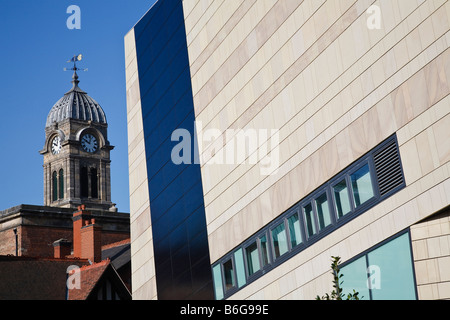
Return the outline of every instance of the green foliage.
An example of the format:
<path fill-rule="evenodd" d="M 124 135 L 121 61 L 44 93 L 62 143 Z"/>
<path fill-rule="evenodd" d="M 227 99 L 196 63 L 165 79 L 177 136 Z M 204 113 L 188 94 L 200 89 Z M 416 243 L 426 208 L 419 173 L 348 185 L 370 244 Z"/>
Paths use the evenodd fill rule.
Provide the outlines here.
<path fill-rule="evenodd" d="M 343 280 L 341 281 L 343 274 L 340 274 L 340 266 L 339 268 L 340 261 L 340 257 L 336 257 L 332 256 L 332 262 L 331 266 L 333 278 L 333 288 L 331 294 L 326 293 L 322 298 L 317 295 L 316 300 L 360 300 L 359 293 L 353 289 L 353 293 L 349 293 L 346 297 L 342 288 Z"/>

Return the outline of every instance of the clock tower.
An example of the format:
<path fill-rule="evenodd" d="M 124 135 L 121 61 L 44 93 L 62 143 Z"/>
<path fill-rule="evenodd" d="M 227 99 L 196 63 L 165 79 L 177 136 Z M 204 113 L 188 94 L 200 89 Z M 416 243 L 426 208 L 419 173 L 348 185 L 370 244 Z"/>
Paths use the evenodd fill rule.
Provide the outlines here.
<path fill-rule="evenodd" d="M 49 112 L 45 128 L 45 143 L 43 148 L 40 152 L 44 158 L 44 206 L 50 206 L 76 209 L 79 205 L 84 204 L 87 209 L 116 211 L 115 204 L 111 202 L 110 159 L 110 152 L 114 147 L 110 145 L 107 135 L 108 124 L 103 110 L 99 104 L 78 86 L 79 82 L 77 73 L 78 69 L 75 64 L 72 80 L 72 89 L 59 99 Z"/>

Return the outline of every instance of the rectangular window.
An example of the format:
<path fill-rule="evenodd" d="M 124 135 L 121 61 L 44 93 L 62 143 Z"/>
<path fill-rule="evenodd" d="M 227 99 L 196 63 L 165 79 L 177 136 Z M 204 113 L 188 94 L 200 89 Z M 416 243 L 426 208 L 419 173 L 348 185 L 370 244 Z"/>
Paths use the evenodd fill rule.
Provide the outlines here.
<path fill-rule="evenodd" d="M 272 236 L 274 251 L 274 255 L 276 259 L 288 251 L 288 247 L 287 236 L 284 222 L 280 224 L 277 227 L 272 230 Z"/>
<path fill-rule="evenodd" d="M 88 197 L 88 171 L 87 167 L 81 167 L 80 172 L 80 196 L 84 198 L 87 197 Z"/>
<path fill-rule="evenodd" d="M 56 171 L 54 171 L 52 177 L 52 187 L 53 185 L 52 192 L 52 201 L 54 201 L 58 200 L 58 186 L 57 175 Z"/>
<path fill-rule="evenodd" d="M 217 265 L 213 267 L 213 274 L 214 288 L 217 301 L 218 300 L 220 300 L 224 298 L 223 289 L 222 279 L 221 266 L 222 265 L 218 264 Z"/>
<path fill-rule="evenodd" d="M 368 267 L 369 279 L 372 295 L 372 299 L 377 300 L 416 300 L 414 276 L 410 242 L 408 232 L 368 253 Z"/>
<path fill-rule="evenodd" d="M 235 278 L 233 264 L 232 259 L 228 259 L 223 265 L 224 271 L 225 287 L 226 291 L 227 291 L 232 288 L 235 287 L 236 281 L 235 283 Z"/>
<path fill-rule="evenodd" d="M 262 268 L 269 264 L 269 250 L 267 240 L 267 238 L 265 234 L 264 236 L 260 237 L 260 242 L 261 256 Z"/>
<path fill-rule="evenodd" d="M 302 242 L 302 239 L 300 226 L 300 222 L 297 214 L 293 215 L 287 219 L 291 245 L 292 249 L 293 248 Z"/>
<path fill-rule="evenodd" d="M 64 173 L 63 169 L 60 169 L 59 174 L 59 199 L 63 199 L 64 197 Z"/>
<path fill-rule="evenodd" d="M 350 175 L 353 194 L 354 204 L 356 208 L 363 204 L 374 196 L 371 177 L 368 163 Z"/>
<path fill-rule="evenodd" d="M 328 204 L 327 195 L 328 194 L 324 193 L 317 198 L 315 200 L 317 211 L 319 226 L 320 230 L 324 229 L 326 227 L 331 224 L 331 218 Z"/>
<path fill-rule="evenodd" d="M 241 248 L 234 252 L 235 265 L 237 280 L 237 284 L 239 288 L 246 284 L 246 280 L 245 269 L 244 264 L 243 249 Z"/>
<path fill-rule="evenodd" d="M 94 198 L 98 198 L 98 181 L 97 170 L 96 168 L 92 168 L 91 171 L 91 197 Z"/>
<path fill-rule="evenodd" d="M 258 249 L 257 243 L 256 241 L 246 248 L 247 265 L 248 271 L 248 275 L 250 276 L 256 272 L 260 270 L 261 266 L 260 265 Z"/>
<path fill-rule="evenodd" d="M 369 290 L 367 284 L 367 273 L 366 258 L 367 257 L 363 256 L 342 268 L 340 273 L 343 277 L 339 280 L 343 282 L 341 287 L 345 295 L 352 293 L 353 295 L 353 290 L 359 293 L 358 296 L 361 300 L 370 300 L 370 295 Z"/>
<path fill-rule="evenodd" d="M 338 218 L 340 218 L 347 214 L 347 213 L 351 212 L 351 207 L 348 190 L 345 178 L 337 184 L 333 187 L 334 196 L 335 202 L 335 206 Z"/>
<path fill-rule="evenodd" d="M 305 221 L 307 232 L 307 236 L 309 237 L 313 236 L 316 232 L 316 228 L 314 219 L 314 215 L 312 206 L 309 202 L 304 208 L 304 213 Z"/>
<path fill-rule="evenodd" d="M 406 232 L 376 248 L 368 251 L 356 260 L 348 264 L 341 268 L 341 272 L 343 284 L 343 293 L 350 293 L 354 290 L 360 293 L 359 296 L 364 296 L 364 300 L 413 300 L 417 299 L 416 292 L 409 234 Z"/>

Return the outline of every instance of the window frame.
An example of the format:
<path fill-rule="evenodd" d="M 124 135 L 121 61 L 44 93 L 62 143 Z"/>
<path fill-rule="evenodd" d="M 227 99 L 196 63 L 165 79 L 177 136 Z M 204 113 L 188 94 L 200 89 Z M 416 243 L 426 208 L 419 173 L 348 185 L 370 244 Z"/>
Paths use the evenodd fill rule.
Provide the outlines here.
<path fill-rule="evenodd" d="M 354 207 L 354 211 L 365 210 L 359 208 L 364 208 L 371 205 L 374 201 L 380 197 L 377 182 L 376 184 L 375 169 L 372 157 L 366 157 L 364 161 L 358 163 L 347 172 L 348 183 L 350 187 L 351 203 Z M 358 206 L 356 206 L 354 197 L 353 188 L 351 181 L 351 175 L 355 173 L 361 169 L 367 165 L 369 169 L 369 173 L 371 181 L 371 185 L 373 193 L 373 196 Z"/>
<path fill-rule="evenodd" d="M 90 183 L 90 189 L 91 193 L 89 197 L 95 199 L 99 199 L 99 174 L 99 170 L 95 167 L 90 167 L 88 171 L 88 186 Z M 89 180 L 90 177 L 90 182 Z M 89 186 L 88 189 L 89 191 Z"/>
<path fill-rule="evenodd" d="M 269 234 L 271 247 L 271 253 L 273 261 L 276 261 L 282 259 L 286 254 L 290 252 L 290 238 L 288 234 L 287 226 L 287 222 L 286 218 L 282 217 L 284 218 L 279 220 L 276 223 L 272 224 L 272 225 L 269 229 Z M 276 256 L 275 251 L 275 245 L 273 235 L 273 231 L 281 225 L 285 226 L 284 227 L 284 231 L 286 235 L 286 242 L 287 250 L 283 253 L 278 256 Z"/>
<path fill-rule="evenodd" d="M 301 208 L 302 216 L 305 221 L 303 226 L 306 239 L 306 241 L 310 241 L 310 239 L 313 239 L 317 237 L 318 231 L 319 230 L 315 212 L 314 205 L 312 199 L 308 198 L 306 202 L 305 202 L 300 206 Z M 311 206 L 312 220 L 311 220 L 314 231 L 312 235 L 309 235 L 308 229 L 308 225 L 306 221 L 306 214 L 305 207 L 307 206 L 309 205 Z"/>
<path fill-rule="evenodd" d="M 226 292 L 224 288 L 224 281 L 223 277 L 222 264 L 216 264 L 212 266 L 211 270 L 212 274 L 213 282 L 214 295 L 216 300 L 219 299 L 218 294 L 219 291 L 220 293 L 220 299 L 223 299 L 225 296 Z M 220 288 L 216 287 L 216 275 L 218 276 L 220 276 L 220 282 L 221 286 Z M 216 274 L 215 272 L 215 268 L 217 268 L 218 266 L 218 273 Z M 221 293 L 220 291 L 221 289 Z"/>
<path fill-rule="evenodd" d="M 64 199 L 65 188 L 64 179 L 64 170 L 61 168 L 58 172 L 58 199 L 60 200 Z"/>
<path fill-rule="evenodd" d="M 350 190 L 350 186 L 349 175 L 345 175 L 345 177 L 338 179 L 336 179 L 336 182 L 330 182 L 331 190 L 331 197 L 333 208 L 335 212 L 335 217 L 337 222 L 341 221 L 343 219 L 347 216 L 352 214 L 355 210 L 355 208 L 352 199 L 352 193 Z M 347 193 L 348 200 L 350 208 L 350 211 L 342 215 L 342 217 L 339 217 L 337 208 L 337 204 L 335 192 L 335 188 L 341 181 L 345 181 L 346 185 Z"/>
<path fill-rule="evenodd" d="M 411 234 L 410 227 L 405 229 L 376 244 L 353 257 L 348 260 L 341 263 L 339 268 L 342 269 L 348 265 L 356 261 L 361 258 L 365 258 L 366 267 L 370 265 L 369 258 L 369 254 L 374 251 L 389 243 L 406 234 L 408 235 L 409 242 L 410 256 L 412 268 L 413 284 L 415 291 L 416 300 L 418 300 L 418 292 L 416 275 L 412 244 L 411 239 Z M 369 300 L 373 301 L 372 289 L 369 289 Z M 345 275 L 344 278 L 345 281 Z"/>
<path fill-rule="evenodd" d="M 288 237 L 289 241 L 290 251 L 294 251 L 299 249 L 297 248 L 300 248 L 305 245 L 306 241 L 305 237 L 306 237 L 304 230 L 302 228 L 302 220 L 300 210 L 300 208 L 295 208 L 295 209 L 291 211 L 286 215 L 285 219 L 288 231 Z M 301 241 L 294 246 L 292 246 L 292 239 L 289 227 L 289 219 L 293 217 L 293 216 L 297 216 L 298 221 L 299 225 L 300 237 Z"/>
<path fill-rule="evenodd" d="M 80 198 L 89 198 L 89 168 L 87 165 L 83 165 L 83 163 L 80 167 L 80 173 L 79 171 L 80 177 L 80 184 L 79 188 L 80 192 Z"/>
<path fill-rule="evenodd" d="M 379 202 L 380 196 L 378 185 L 378 181 L 376 179 L 375 167 L 372 155 L 375 152 L 370 152 L 370 154 L 356 161 L 356 163 L 352 164 L 339 174 L 332 178 L 327 184 L 330 191 L 335 222 L 336 227 L 339 227 L 360 214 L 368 210 Z M 360 169 L 368 164 L 373 194 L 372 197 L 360 205 L 356 207 L 353 193 L 353 189 L 351 183 L 351 175 Z M 340 182 L 345 178 L 351 209 L 351 211 L 341 217 L 338 217 L 338 213 L 336 209 L 336 199 L 334 193 L 334 187 Z"/>
<path fill-rule="evenodd" d="M 54 170 L 52 174 L 52 202 L 55 202 L 59 200 L 58 193 L 59 186 L 58 179 L 58 171 L 56 170 Z"/>
<path fill-rule="evenodd" d="M 337 220 L 334 216 L 333 211 L 334 207 L 333 209 L 331 205 L 332 200 L 329 194 L 329 186 L 328 184 L 323 188 L 321 189 L 312 196 L 313 208 L 315 211 L 316 218 L 318 230 L 317 228 L 317 234 L 327 232 L 327 230 L 331 228 L 331 226 L 335 225 L 337 221 Z M 317 199 L 323 195 L 325 194 L 327 200 L 328 212 L 330 220 L 330 223 L 321 229 L 320 226 L 319 211 L 318 213 Z"/>
<path fill-rule="evenodd" d="M 262 258 L 261 254 L 260 245 L 259 246 L 260 241 L 259 237 L 252 241 L 246 246 L 243 247 L 244 253 L 244 257 L 246 274 L 247 278 L 251 278 L 253 276 L 257 273 L 261 271 L 263 267 L 261 262 Z M 253 263 L 249 263 L 249 259 L 248 250 L 252 245 L 256 245 L 256 249 L 259 266 L 259 268 L 257 271 L 253 271 L 250 275 L 250 265 L 254 266 L 253 265 Z"/>
<path fill-rule="evenodd" d="M 224 292 L 224 296 L 228 295 L 226 294 L 231 294 L 237 291 L 237 277 L 235 265 L 235 261 L 234 254 L 230 256 L 225 257 L 225 258 L 221 264 L 222 284 L 222 285 Z M 231 260 L 234 283 L 230 288 L 227 288 L 226 282 L 225 271 L 225 265 L 229 260 L 230 262 Z M 235 250 L 234 249 L 233 254 Z"/>
<path fill-rule="evenodd" d="M 273 261 L 271 250 L 271 242 L 267 230 L 263 230 L 265 231 L 259 233 L 252 237 L 242 245 L 244 256 L 244 265 L 246 273 L 246 281 L 248 282 L 249 280 L 259 278 L 271 265 Z M 249 272 L 249 263 L 247 255 L 247 250 L 251 245 L 255 243 L 256 241 L 258 256 L 258 261 L 260 265 L 260 269 L 258 271 L 254 272 L 250 275 Z M 265 236 L 266 237 L 267 249 L 268 263 L 264 265 L 262 253 L 263 251 L 261 243 L 261 238 Z M 233 250 L 233 254 L 234 252 L 237 250 Z"/>

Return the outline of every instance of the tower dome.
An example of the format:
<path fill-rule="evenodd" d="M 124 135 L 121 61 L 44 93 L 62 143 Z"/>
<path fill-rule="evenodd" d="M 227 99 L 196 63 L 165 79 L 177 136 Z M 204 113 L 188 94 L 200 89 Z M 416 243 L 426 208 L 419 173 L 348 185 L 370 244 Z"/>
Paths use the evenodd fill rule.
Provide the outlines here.
<path fill-rule="evenodd" d="M 105 113 L 99 104 L 85 92 L 78 87 L 79 82 L 77 73 L 75 71 L 72 78 L 72 82 L 73 86 L 71 90 L 66 93 L 52 108 L 49 113 L 47 118 L 46 127 L 50 127 L 54 122 L 58 123 L 66 119 L 72 119 L 86 121 L 91 121 L 95 123 L 107 124 Z"/>

